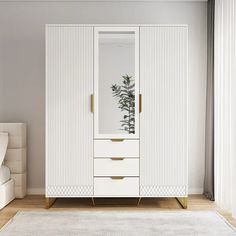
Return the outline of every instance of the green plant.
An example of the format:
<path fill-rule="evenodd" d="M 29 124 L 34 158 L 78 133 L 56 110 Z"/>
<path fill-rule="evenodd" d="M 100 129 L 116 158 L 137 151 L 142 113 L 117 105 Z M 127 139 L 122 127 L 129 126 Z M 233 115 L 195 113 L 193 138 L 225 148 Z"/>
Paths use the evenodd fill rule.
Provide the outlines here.
<path fill-rule="evenodd" d="M 126 76 L 122 76 L 123 82 L 122 80 L 122 85 L 119 85 L 115 84 L 111 86 L 113 97 L 116 97 L 118 100 L 118 105 L 119 103 L 118 109 L 119 107 L 123 113 L 124 111 L 123 119 L 119 122 L 121 122 L 121 130 L 127 131 L 130 135 L 135 133 L 135 83 L 133 79 L 132 81 L 132 76 L 124 75 Z"/>

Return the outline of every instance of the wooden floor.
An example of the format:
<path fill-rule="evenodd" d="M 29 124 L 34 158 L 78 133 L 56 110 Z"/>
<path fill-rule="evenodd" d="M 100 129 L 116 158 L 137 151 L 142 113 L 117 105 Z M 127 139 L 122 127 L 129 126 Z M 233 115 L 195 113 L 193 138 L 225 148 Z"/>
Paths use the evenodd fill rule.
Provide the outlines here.
<path fill-rule="evenodd" d="M 91 199 L 58 199 L 52 207 L 48 210 L 45 209 L 45 200 L 44 196 L 38 195 L 31 195 L 19 200 L 15 200 L 3 209 L 0 212 L 0 228 L 18 212 L 16 211 L 51 211 L 90 210 L 94 211 L 99 210 L 116 210 L 120 211 L 124 210 L 135 211 L 148 210 L 152 211 L 177 210 L 187 211 L 182 209 L 176 199 L 161 198 L 155 199 L 142 199 L 139 206 L 137 206 L 138 199 L 95 199 L 95 206 L 92 205 Z M 212 202 L 208 200 L 202 195 L 191 195 L 188 199 L 188 210 L 193 211 L 205 211 L 210 210 L 217 211 L 225 217 L 230 223 L 236 227 L 236 221 L 227 213 L 221 210 Z"/>

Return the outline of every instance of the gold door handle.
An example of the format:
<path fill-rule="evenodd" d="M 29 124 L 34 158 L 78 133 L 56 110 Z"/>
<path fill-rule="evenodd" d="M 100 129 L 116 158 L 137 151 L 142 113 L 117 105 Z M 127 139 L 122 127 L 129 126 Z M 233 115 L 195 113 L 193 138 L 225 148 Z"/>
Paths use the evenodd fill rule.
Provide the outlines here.
<path fill-rule="evenodd" d="M 142 94 L 139 94 L 139 113 L 143 112 L 142 111 Z"/>
<path fill-rule="evenodd" d="M 120 157 L 113 157 L 109 159 L 112 159 L 110 160 L 117 161 L 124 160 L 124 158 Z"/>
<path fill-rule="evenodd" d="M 125 139 L 120 139 L 116 138 L 118 139 L 111 139 L 112 142 L 123 142 L 124 140 Z"/>
<path fill-rule="evenodd" d="M 91 94 L 90 99 L 90 108 L 92 113 L 94 113 L 94 96 L 95 95 Z"/>
<path fill-rule="evenodd" d="M 122 176 L 111 176 L 113 177 L 109 177 L 114 180 L 120 180 L 125 178 Z"/>

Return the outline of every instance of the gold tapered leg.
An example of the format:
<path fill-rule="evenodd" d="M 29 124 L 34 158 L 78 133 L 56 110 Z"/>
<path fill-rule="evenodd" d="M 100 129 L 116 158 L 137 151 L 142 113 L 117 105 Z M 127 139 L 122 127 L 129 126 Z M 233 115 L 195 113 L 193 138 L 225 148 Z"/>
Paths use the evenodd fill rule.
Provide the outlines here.
<path fill-rule="evenodd" d="M 46 209 L 48 209 L 55 203 L 56 199 L 57 198 L 52 198 L 46 197 L 45 200 L 45 205 Z"/>
<path fill-rule="evenodd" d="M 137 205 L 138 207 L 140 203 L 142 198 L 140 197 L 138 201 Z"/>
<path fill-rule="evenodd" d="M 183 209 L 187 209 L 188 203 L 188 197 L 178 197 L 180 198 L 177 197 L 176 199 L 179 203 Z"/>
<path fill-rule="evenodd" d="M 95 206 L 95 202 L 93 197 L 91 198 L 92 202 L 92 205 Z"/>

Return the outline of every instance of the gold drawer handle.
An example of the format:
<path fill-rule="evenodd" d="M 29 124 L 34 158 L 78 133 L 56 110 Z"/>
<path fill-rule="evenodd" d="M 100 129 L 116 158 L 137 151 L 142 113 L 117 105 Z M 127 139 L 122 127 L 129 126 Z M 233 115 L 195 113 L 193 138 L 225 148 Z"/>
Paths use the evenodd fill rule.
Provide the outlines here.
<path fill-rule="evenodd" d="M 125 178 L 122 176 L 111 176 L 113 177 L 109 177 L 114 180 L 120 180 Z"/>
<path fill-rule="evenodd" d="M 117 161 L 124 160 L 124 158 L 120 157 L 113 157 L 109 159 L 112 159 L 110 160 Z"/>
<path fill-rule="evenodd" d="M 123 139 L 111 139 L 112 142 L 123 142 L 125 140 Z"/>

